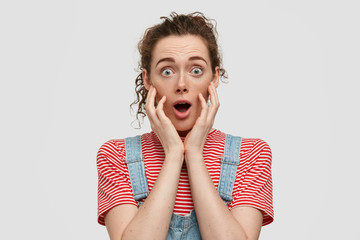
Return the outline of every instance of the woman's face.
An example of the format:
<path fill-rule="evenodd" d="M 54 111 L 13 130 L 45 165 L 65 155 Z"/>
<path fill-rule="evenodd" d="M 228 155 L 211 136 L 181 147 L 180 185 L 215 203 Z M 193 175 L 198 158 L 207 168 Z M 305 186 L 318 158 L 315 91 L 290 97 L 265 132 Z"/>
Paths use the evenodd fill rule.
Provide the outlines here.
<path fill-rule="evenodd" d="M 181 136 L 184 136 L 191 130 L 195 123 L 201 112 L 201 105 L 198 96 L 201 92 L 206 101 L 209 95 L 208 88 L 211 80 L 217 88 L 219 77 L 219 68 L 217 67 L 214 75 L 207 47 L 204 41 L 200 37 L 192 35 L 175 36 L 171 35 L 158 41 L 153 49 L 150 76 L 146 70 L 143 71 L 143 76 L 145 87 L 149 90 L 151 84 L 157 91 L 156 101 L 158 102 L 165 94 L 166 100 L 163 108 L 166 115 L 171 121 Z"/>

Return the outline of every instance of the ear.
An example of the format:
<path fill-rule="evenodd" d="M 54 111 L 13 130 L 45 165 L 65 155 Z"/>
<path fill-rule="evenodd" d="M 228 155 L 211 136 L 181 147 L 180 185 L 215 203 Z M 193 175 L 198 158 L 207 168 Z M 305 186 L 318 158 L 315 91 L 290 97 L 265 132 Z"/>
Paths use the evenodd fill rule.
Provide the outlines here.
<path fill-rule="evenodd" d="M 214 72 L 212 81 L 215 87 L 217 88 L 219 83 L 220 72 L 220 68 L 217 66 L 215 69 L 215 74 Z"/>
<path fill-rule="evenodd" d="M 143 69 L 142 73 L 142 77 L 146 90 L 149 90 L 151 85 L 150 77 L 149 74 L 146 69 Z"/>

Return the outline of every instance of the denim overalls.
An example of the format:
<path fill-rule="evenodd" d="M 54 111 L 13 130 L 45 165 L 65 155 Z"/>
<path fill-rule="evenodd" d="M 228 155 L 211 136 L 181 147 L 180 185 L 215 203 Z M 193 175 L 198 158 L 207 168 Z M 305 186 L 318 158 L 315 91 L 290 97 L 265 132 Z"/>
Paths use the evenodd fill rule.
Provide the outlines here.
<path fill-rule="evenodd" d="M 149 193 L 147 179 L 144 164 L 144 157 L 141 151 L 141 136 L 139 135 L 134 137 L 126 138 L 125 137 L 126 157 L 125 161 L 127 165 L 130 179 L 134 195 L 134 198 L 141 206 L 142 202 L 138 201 L 147 197 Z M 232 199 L 232 193 L 234 184 L 236 177 L 236 173 L 239 162 L 239 154 L 241 143 L 241 137 L 237 137 L 227 134 L 225 142 L 224 153 L 221 159 L 221 168 L 218 189 L 218 193 L 227 205 Z M 173 213 L 171 220 L 167 237 L 166 240 L 181 239 L 201 239 L 199 227 L 197 221 L 195 210 L 192 210 L 189 216 L 181 216 Z"/>

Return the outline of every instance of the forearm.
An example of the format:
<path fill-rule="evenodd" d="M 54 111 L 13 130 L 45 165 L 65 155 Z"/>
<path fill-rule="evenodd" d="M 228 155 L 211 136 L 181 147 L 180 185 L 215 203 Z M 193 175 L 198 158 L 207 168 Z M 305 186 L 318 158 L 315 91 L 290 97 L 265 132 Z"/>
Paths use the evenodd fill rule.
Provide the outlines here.
<path fill-rule="evenodd" d="M 161 170 L 152 190 L 142 206 L 139 209 L 137 213 L 126 228 L 121 239 L 165 239 L 168 231 L 169 225 L 173 211 L 177 190 L 181 170 L 183 161 L 183 155 L 177 154 L 166 156 Z"/>
<path fill-rule="evenodd" d="M 192 196 L 201 233 L 203 239 L 246 239 L 246 235 L 244 230 L 228 209 L 216 190 L 203 160 L 202 153 L 195 152 L 197 153 L 186 154 L 185 158 L 188 171 Z"/>

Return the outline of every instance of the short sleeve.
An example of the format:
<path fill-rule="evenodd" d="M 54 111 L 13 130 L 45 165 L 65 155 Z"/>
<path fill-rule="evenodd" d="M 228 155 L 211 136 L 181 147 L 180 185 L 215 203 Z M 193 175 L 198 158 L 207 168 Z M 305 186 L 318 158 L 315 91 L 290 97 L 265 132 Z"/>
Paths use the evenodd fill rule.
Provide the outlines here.
<path fill-rule="evenodd" d="M 102 145 L 98 151 L 97 156 L 98 184 L 98 223 L 105 226 L 104 216 L 106 212 L 117 205 L 126 204 L 131 204 L 137 206 L 137 204 L 133 197 L 128 171 L 124 161 L 126 156 L 124 140 L 110 140 Z"/>
<path fill-rule="evenodd" d="M 237 172 L 237 178 L 234 186 L 233 195 L 233 200 L 229 205 L 229 209 L 240 206 L 250 206 L 259 209 L 263 214 L 263 226 L 269 224 L 273 221 L 274 211 L 273 213 L 272 190 L 272 177 L 271 170 L 272 154 L 269 145 L 264 141 L 260 139 L 244 139 L 240 151 L 240 163 Z"/>

